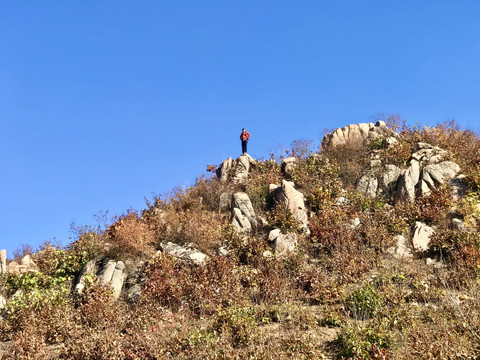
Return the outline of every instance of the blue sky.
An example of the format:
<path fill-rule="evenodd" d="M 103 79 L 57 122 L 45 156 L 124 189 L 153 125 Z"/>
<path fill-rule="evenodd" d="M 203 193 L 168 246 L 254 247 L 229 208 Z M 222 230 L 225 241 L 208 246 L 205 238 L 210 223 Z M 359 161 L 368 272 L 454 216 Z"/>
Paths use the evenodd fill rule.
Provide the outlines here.
<path fill-rule="evenodd" d="M 143 209 L 145 197 L 166 192 L 176 186 L 188 185 L 204 172 L 207 164 L 217 164 L 229 156 L 237 157 L 241 149 L 238 137 L 242 126 L 252 133 L 248 151 L 255 157 L 268 157 L 269 152 L 298 139 L 320 140 L 324 130 L 372 120 L 377 113 L 397 113 L 409 122 L 427 125 L 454 119 L 465 128 L 479 131 L 480 98 L 480 1 L 284 1 L 280 0 L 248 1 L 52 1 L 1 1 L 0 6 L 0 186 L 0 248 L 6 248 L 9 255 L 23 243 L 37 246 L 44 241 L 55 239 L 64 245 L 68 243 L 70 224 L 96 224 L 92 216 L 108 209 L 111 215 L 118 215 L 130 208 Z"/>

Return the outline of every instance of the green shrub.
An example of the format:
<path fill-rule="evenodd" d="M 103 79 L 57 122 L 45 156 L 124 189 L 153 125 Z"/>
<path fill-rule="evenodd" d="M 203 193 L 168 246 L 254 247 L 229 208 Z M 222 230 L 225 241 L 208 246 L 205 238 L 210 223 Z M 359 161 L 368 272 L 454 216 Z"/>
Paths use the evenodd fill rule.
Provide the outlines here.
<path fill-rule="evenodd" d="M 381 298 L 375 286 L 371 283 L 367 283 L 352 293 L 347 300 L 346 305 L 352 316 L 357 319 L 364 320 L 373 316 L 381 307 L 383 303 Z"/>

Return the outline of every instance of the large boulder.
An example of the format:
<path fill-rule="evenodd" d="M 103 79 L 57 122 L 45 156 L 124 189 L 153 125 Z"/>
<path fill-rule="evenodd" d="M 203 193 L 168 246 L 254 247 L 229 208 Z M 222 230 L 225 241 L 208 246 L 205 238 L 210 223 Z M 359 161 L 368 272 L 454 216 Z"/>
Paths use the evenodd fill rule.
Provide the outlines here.
<path fill-rule="evenodd" d="M 254 210 L 250 200 L 247 194 L 242 192 L 237 192 L 232 195 L 231 207 L 232 211 L 232 224 L 234 228 L 237 233 L 247 233 L 257 226 L 257 222 Z"/>
<path fill-rule="evenodd" d="M 308 230 L 308 218 L 304 202 L 304 195 L 299 191 L 294 188 L 294 183 L 282 179 L 282 185 L 278 190 L 271 187 L 272 191 L 277 191 L 276 197 L 277 203 L 285 207 L 293 216 L 300 226 L 302 228 Z"/>
<path fill-rule="evenodd" d="M 198 265 L 202 265 L 208 259 L 207 255 L 197 250 L 193 245 L 189 243 L 184 245 L 184 246 L 170 242 L 165 243 L 161 243 L 161 248 L 164 253 L 168 254 L 173 257 L 180 262 L 188 264 Z"/>
<path fill-rule="evenodd" d="M 285 177 L 290 178 L 292 177 L 292 173 L 293 169 L 297 166 L 297 158 L 293 157 L 287 157 L 282 160 L 281 166 L 281 170 L 282 174 L 284 174 Z"/>
<path fill-rule="evenodd" d="M 331 133 L 327 134 L 322 141 L 322 147 L 333 147 L 347 145 L 366 145 L 371 141 L 380 137 L 386 140 L 387 144 L 391 144 L 395 143 L 398 136 L 392 129 L 389 129 L 383 121 L 379 121 L 374 124 L 372 123 L 367 123 L 353 124 L 337 129 Z"/>

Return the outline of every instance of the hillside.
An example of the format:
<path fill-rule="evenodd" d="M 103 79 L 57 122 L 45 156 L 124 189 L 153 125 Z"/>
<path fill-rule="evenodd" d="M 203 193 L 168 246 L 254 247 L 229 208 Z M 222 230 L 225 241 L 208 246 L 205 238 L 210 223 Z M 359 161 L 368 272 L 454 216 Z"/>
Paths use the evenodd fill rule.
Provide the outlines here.
<path fill-rule="evenodd" d="M 78 228 L 76 240 L 63 249 L 46 244 L 32 253 L 27 249 L 13 261 L 7 261 L 5 252 L 0 253 L 0 353 L 2 359 L 420 359 L 480 359 L 480 297 L 478 278 L 480 274 L 480 138 L 471 131 L 459 129 L 453 121 L 432 127 L 410 127 L 394 115 L 383 122 L 350 125 L 326 135 L 320 149 L 311 149 L 308 142 L 297 141 L 293 148 L 280 157 L 257 161 L 246 154 L 207 168 L 213 174 L 199 178 L 194 186 L 151 199 L 142 211 L 131 210 L 111 220 L 105 228 L 88 227 Z"/>

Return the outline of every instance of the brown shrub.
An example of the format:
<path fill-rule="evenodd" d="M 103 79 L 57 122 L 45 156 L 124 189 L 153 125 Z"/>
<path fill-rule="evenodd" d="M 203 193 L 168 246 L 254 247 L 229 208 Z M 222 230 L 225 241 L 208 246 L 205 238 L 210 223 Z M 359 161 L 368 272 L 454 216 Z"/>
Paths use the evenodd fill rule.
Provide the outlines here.
<path fill-rule="evenodd" d="M 120 216 L 108 229 L 106 233 L 114 242 L 114 246 L 120 253 L 127 254 L 131 253 L 138 254 L 150 253 L 152 249 L 148 246 L 155 244 L 155 234 L 153 230 L 151 230 L 147 223 L 139 217 L 138 212 L 134 211 L 130 211 L 125 215 Z"/>

